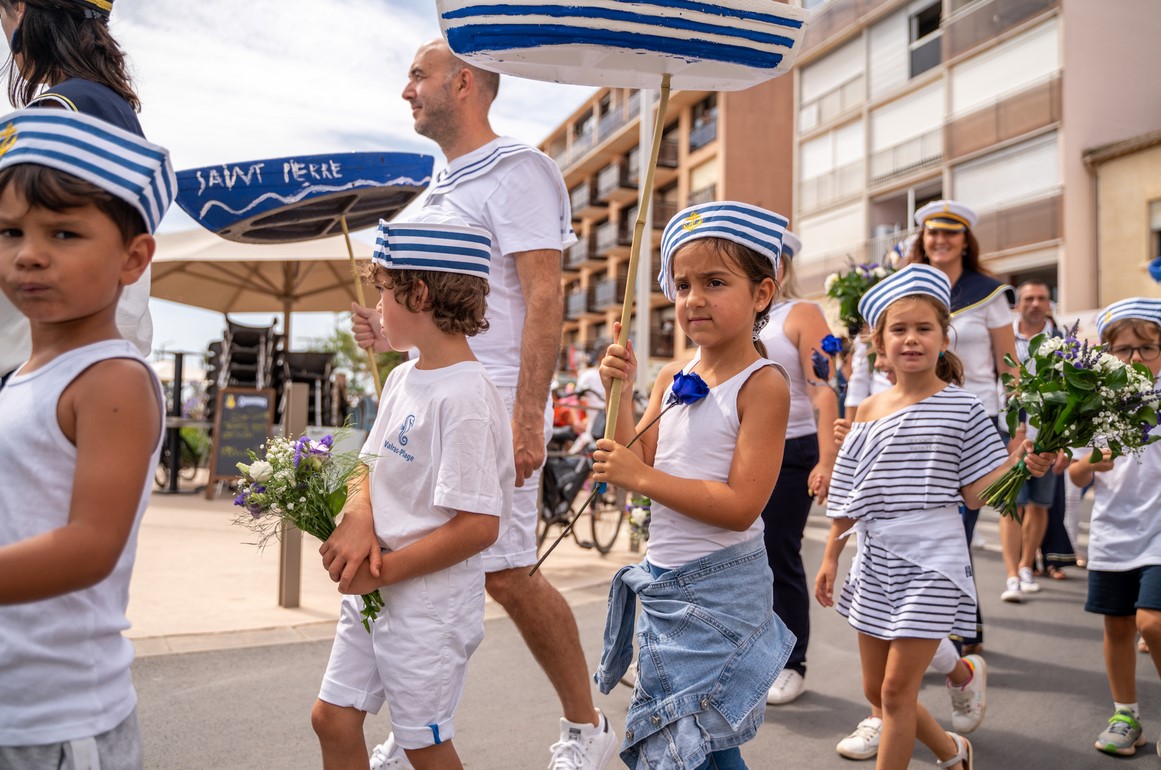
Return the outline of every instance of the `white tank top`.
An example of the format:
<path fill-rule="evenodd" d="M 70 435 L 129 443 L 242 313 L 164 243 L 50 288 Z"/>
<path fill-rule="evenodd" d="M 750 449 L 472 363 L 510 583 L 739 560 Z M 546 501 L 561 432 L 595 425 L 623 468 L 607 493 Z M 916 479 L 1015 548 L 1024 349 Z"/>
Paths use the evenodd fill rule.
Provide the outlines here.
<path fill-rule="evenodd" d="M 728 380 L 712 388 L 705 398 L 690 405 L 678 405 L 664 413 L 659 423 L 658 445 L 653 464 L 655 468 L 676 477 L 701 479 L 726 483 L 734 456 L 740 424 L 737 406 L 737 394 L 754 372 L 765 366 L 779 366 L 768 359 L 759 359 Z M 727 547 L 750 540 L 764 531 L 763 519 L 759 515 L 746 531 L 736 532 L 695 520 L 655 501 L 652 505 L 647 555 L 649 562 L 661 568 L 672 569 Z M 700 361 L 700 353 L 683 370 L 688 373 Z M 668 399 L 671 388 L 666 391 L 663 403 Z"/>
<path fill-rule="evenodd" d="M 49 744 L 96 736 L 120 724 L 137 704 L 130 671 L 135 649 L 121 633 L 129 627 L 126 612 L 130 577 L 135 557 L 138 524 L 150 498 L 152 472 L 161 448 L 162 428 L 155 443 L 150 474 L 141 491 L 134 527 L 112 574 L 90 588 L 35 602 L 0 607 L 0 746 Z M 0 546 L 18 542 L 65 525 L 69 518 L 77 451 L 59 428 L 56 411 L 60 395 L 80 374 L 103 359 L 126 358 L 137 360 L 153 374 L 134 346 L 123 339 L 96 343 L 65 353 L 31 374 L 14 374 L 0 393 L 0 435 L 8 437 L 0 451 L 4 483 L 0 483 Z M 164 398 L 155 375 L 158 402 L 140 407 L 157 409 L 160 422 Z"/>
<path fill-rule="evenodd" d="M 806 389 L 806 378 L 802 369 L 798 348 L 787 337 L 784 330 L 785 322 L 790 310 L 802 300 L 788 300 L 776 304 L 770 308 L 768 323 L 760 333 L 760 337 L 767 350 L 767 358 L 782 365 L 789 377 L 791 400 L 786 435 L 787 440 L 817 434 L 817 427 L 813 406 Z M 821 338 L 815 345 L 821 345 Z"/>

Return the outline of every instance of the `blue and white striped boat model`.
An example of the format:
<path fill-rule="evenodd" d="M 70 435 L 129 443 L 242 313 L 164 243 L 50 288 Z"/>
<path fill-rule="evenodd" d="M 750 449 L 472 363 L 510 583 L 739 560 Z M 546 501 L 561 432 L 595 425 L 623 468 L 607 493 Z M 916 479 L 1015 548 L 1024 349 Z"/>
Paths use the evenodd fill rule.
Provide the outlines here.
<path fill-rule="evenodd" d="M 434 158 L 429 155 L 385 152 L 352 152 L 321 155 L 297 156 L 203 167 L 178 172 L 178 204 L 200 224 L 228 240 L 251 243 L 281 243 L 314 239 L 343 233 L 343 216 L 350 231 L 375 226 L 380 219 L 390 219 L 425 189 L 432 177 Z"/>
<path fill-rule="evenodd" d="M 806 11 L 774 0 L 726 0 L 712 3 L 695 0 L 576 0 L 556 3 L 543 0 L 498 0 L 492 3 L 475 0 L 436 0 L 443 35 L 456 55 L 486 70 L 527 78 L 580 85 L 656 89 L 663 74 L 670 74 L 673 89 L 706 90 L 742 90 L 786 72 L 792 66 L 801 42 Z"/>

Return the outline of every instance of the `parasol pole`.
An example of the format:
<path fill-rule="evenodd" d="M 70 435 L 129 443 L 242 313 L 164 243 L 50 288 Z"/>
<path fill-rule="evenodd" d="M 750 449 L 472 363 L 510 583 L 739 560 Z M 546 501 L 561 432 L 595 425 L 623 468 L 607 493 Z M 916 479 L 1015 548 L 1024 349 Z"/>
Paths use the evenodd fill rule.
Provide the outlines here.
<path fill-rule="evenodd" d="M 628 341 L 634 294 L 636 290 L 636 278 L 648 210 L 652 203 L 655 173 L 666 122 L 666 115 L 670 92 L 671 75 L 667 73 L 662 76 L 657 114 L 647 169 L 640 191 L 639 201 L 629 261 L 625 292 L 620 321 L 620 332 L 616 343 L 624 347 Z M 618 379 L 613 381 L 609 398 L 606 405 L 607 415 L 604 438 L 614 439 L 620 402 L 624 381 Z"/>
<path fill-rule="evenodd" d="M 357 301 L 362 307 L 367 307 L 362 280 L 358 273 L 358 269 L 349 232 L 347 220 L 344 212 L 340 217 L 340 221 L 347 248 L 353 279 L 354 277 Z M 374 349 L 372 347 L 365 350 L 375 387 L 377 396 L 381 396 L 382 386 Z"/>
<path fill-rule="evenodd" d="M 657 115 L 646 172 L 640 188 L 638 211 L 634 229 L 617 343 L 623 346 L 627 344 L 634 297 L 636 289 L 636 276 L 648 212 L 652 202 L 655 173 L 665 126 L 667 109 L 670 93 L 671 74 L 665 73 L 662 78 Z M 535 574 L 543 563 L 559 544 L 571 531 L 579 518 L 605 487 L 602 482 L 593 492 L 529 572 L 530 576 Z M 606 422 L 604 438 L 614 439 L 623 381 L 614 379 L 606 407 Z"/>

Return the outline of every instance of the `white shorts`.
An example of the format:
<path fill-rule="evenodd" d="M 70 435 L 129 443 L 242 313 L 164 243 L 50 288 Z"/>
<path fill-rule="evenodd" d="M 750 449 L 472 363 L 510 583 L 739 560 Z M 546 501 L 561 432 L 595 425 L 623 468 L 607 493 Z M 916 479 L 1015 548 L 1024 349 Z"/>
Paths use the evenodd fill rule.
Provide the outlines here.
<path fill-rule="evenodd" d="M 375 714 L 386 701 L 396 742 L 403 749 L 422 749 L 454 738 L 454 715 L 463 693 L 468 660 L 483 639 L 484 585 L 481 560 L 476 556 L 451 568 L 381 589 L 385 607 L 369 634 L 362 625 L 359 597 L 343 596 L 340 616 L 328 666 L 320 689 L 319 699 L 339 707 L 348 707 Z"/>
<path fill-rule="evenodd" d="M 539 485 L 542 468 L 538 468 L 520 487 L 515 487 L 512 499 L 512 510 L 506 519 L 495 543 L 482 553 L 485 572 L 496 572 L 504 570 L 532 566 L 537 560 L 536 534 L 539 511 Z M 498 389 L 511 416 L 514 405 L 516 387 L 499 387 Z M 545 405 L 544 438 L 546 447 L 552 433 L 552 412 L 551 403 Z"/>

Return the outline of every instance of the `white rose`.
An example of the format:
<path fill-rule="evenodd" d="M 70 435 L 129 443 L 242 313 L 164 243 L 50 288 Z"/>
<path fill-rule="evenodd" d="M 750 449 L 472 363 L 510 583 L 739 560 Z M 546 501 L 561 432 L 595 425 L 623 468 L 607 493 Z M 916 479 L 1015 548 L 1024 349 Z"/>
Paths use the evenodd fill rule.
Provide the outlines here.
<path fill-rule="evenodd" d="M 255 482 L 262 483 L 271 479 L 273 475 L 274 470 L 271 464 L 265 461 L 256 461 L 249 466 L 249 475 Z"/>
<path fill-rule="evenodd" d="M 644 526 L 648 519 L 649 510 L 638 507 L 631 508 L 630 516 L 631 522 L 638 527 Z"/>
<path fill-rule="evenodd" d="M 887 277 L 887 273 L 886 269 L 880 266 L 873 269 L 871 275 L 877 279 L 881 280 Z"/>
<path fill-rule="evenodd" d="M 829 294 L 831 290 L 840 277 L 838 273 L 832 273 L 824 280 L 824 293 Z"/>

